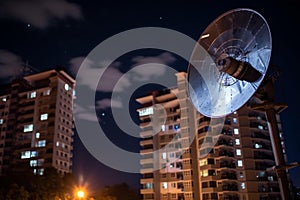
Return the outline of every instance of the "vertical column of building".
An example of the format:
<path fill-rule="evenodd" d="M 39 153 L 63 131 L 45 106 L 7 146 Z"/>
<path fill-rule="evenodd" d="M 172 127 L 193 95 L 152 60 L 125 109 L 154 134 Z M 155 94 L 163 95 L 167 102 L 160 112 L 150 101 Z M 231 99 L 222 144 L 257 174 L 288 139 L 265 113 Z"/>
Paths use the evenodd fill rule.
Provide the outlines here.
<path fill-rule="evenodd" d="M 196 129 L 197 129 L 195 121 L 197 115 L 187 96 L 187 83 L 186 74 L 182 72 L 183 73 L 177 73 L 178 94 L 177 97 L 179 101 L 181 115 L 180 116 L 181 137 L 182 149 L 182 160 L 183 166 L 182 170 L 183 178 L 183 184 L 184 198 L 181 199 L 199 199 L 200 192 L 198 191 L 199 185 L 199 177 L 198 158 L 197 137 Z"/>
<path fill-rule="evenodd" d="M 200 180 L 199 189 L 201 194 L 200 199 L 238 199 L 237 167 L 236 163 L 234 141 L 235 141 L 233 132 L 232 121 L 236 121 L 236 118 L 232 117 L 228 117 L 224 119 L 213 120 L 205 116 L 200 115 L 200 117 L 197 122 L 198 126 L 198 144 L 200 176 Z"/>
<path fill-rule="evenodd" d="M 31 149 L 33 145 L 32 137 L 34 126 L 33 122 L 34 118 L 34 109 L 36 96 L 36 92 L 33 88 L 33 86 L 29 84 L 26 80 L 22 79 L 18 79 L 12 83 L 12 96 L 12 100 L 17 100 L 17 104 L 11 104 L 10 111 L 11 115 L 15 115 L 14 119 L 10 119 L 10 122 L 12 122 L 16 128 L 13 136 L 13 149 L 10 168 L 14 173 L 19 172 L 24 172 L 22 171 L 30 172 L 29 159 L 37 156 L 37 152 L 35 149 Z M 16 96 L 13 94 L 16 90 L 17 92 Z"/>
<path fill-rule="evenodd" d="M 274 154 L 272 150 L 272 146 L 270 138 L 270 133 L 268 129 L 266 116 L 264 112 L 260 112 L 252 109 L 250 107 L 244 106 L 238 112 L 240 128 L 239 130 L 241 151 L 236 155 L 239 156 L 239 161 L 238 165 L 242 170 L 239 175 L 240 183 L 240 187 L 241 197 L 248 199 L 280 199 L 280 192 L 275 172 L 267 170 L 275 165 Z"/>
<path fill-rule="evenodd" d="M 10 157 L 11 152 L 13 137 L 12 138 L 13 133 L 13 126 L 8 122 L 10 117 L 9 113 L 10 107 L 11 96 L 10 92 L 10 88 L 8 85 L 5 87 L 1 88 L 0 101 L 0 175 L 4 174 L 8 169 L 9 171 Z"/>
<path fill-rule="evenodd" d="M 61 174 L 70 173 L 72 172 L 72 160 L 73 154 L 72 156 L 73 148 L 73 126 L 74 128 L 73 119 L 73 109 L 74 89 L 75 81 L 64 72 L 60 72 L 57 77 L 53 78 L 51 81 L 51 85 L 55 85 L 56 90 L 56 94 L 55 99 L 56 97 L 55 109 L 50 113 L 55 116 L 55 122 L 53 128 L 53 133 L 52 137 L 53 143 L 53 157 L 52 164 Z"/>
<path fill-rule="evenodd" d="M 166 89 L 159 92 L 154 97 L 155 101 L 155 105 L 154 114 L 152 117 L 152 125 L 156 127 L 156 132 L 154 137 L 154 148 L 158 163 L 154 177 L 157 181 L 156 189 L 157 195 L 159 199 L 176 199 L 181 197 L 183 192 L 182 173 L 182 162 L 181 155 L 182 149 L 181 136 L 180 129 L 181 131 L 180 122 L 180 112 L 178 99 L 176 98 L 177 90 Z"/>
<path fill-rule="evenodd" d="M 154 169 L 153 146 L 153 132 L 151 124 L 151 118 L 150 118 L 153 113 L 152 100 L 154 96 L 150 95 L 137 99 L 137 100 L 143 107 L 137 110 L 139 115 L 140 123 L 139 125 L 141 129 L 140 135 L 141 139 L 140 144 L 141 148 L 140 152 L 141 158 L 140 162 L 141 166 L 140 172 L 142 176 L 140 180 L 140 184 L 142 185 L 140 192 L 142 196 L 142 199 L 147 200 L 154 200 Z"/>
<path fill-rule="evenodd" d="M 238 119 L 235 111 L 233 114 L 226 117 L 221 128 L 218 131 L 217 140 L 215 144 L 215 160 L 216 164 L 215 167 L 217 179 L 217 187 L 218 197 L 221 199 L 235 199 L 233 200 L 239 199 L 239 175 L 241 170 L 240 165 L 241 167 L 241 160 L 239 160 L 237 155 L 241 154 L 240 153 L 240 140 L 238 132 L 239 130 L 238 123 Z"/>
<path fill-rule="evenodd" d="M 166 168 L 164 167 L 166 167 L 165 157 L 163 157 L 163 153 L 165 153 L 162 149 L 163 144 L 161 142 L 165 139 L 161 137 L 161 125 L 163 125 L 163 123 L 159 123 L 160 121 L 160 112 L 164 112 L 164 107 L 160 104 L 159 97 L 159 91 L 154 91 L 156 92 L 152 92 L 152 98 L 153 112 L 151 116 L 152 138 L 153 150 L 152 154 L 154 159 L 153 165 L 154 184 L 154 199 L 167 199 L 167 190 L 168 186 L 167 182 L 162 182 L 162 179 L 167 178 L 166 176 L 162 175 L 161 170 Z M 162 117 L 167 115 L 162 113 Z"/>

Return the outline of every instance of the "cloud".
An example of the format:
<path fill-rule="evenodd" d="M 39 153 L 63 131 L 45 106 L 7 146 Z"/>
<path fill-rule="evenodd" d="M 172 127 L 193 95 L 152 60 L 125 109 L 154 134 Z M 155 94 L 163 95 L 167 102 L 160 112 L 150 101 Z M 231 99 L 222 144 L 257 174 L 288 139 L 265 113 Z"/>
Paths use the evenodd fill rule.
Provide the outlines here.
<path fill-rule="evenodd" d="M 132 93 L 135 91 L 131 91 L 132 87 L 145 85 L 145 82 L 154 81 L 164 76 L 166 72 L 166 68 L 162 68 L 161 64 L 167 65 L 172 63 L 177 60 L 172 54 L 168 53 L 163 53 L 159 55 L 151 57 L 144 57 L 140 56 L 132 58 L 133 67 L 128 73 L 123 73 L 118 69 L 123 66 L 120 62 L 104 61 L 100 63 L 96 63 L 87 57 L 75 57 L 70 60 L 70 69 L 75 76 L 81 66 L 82 67 L 80 70 L 80 76 L 76 76 L 76 81 L 77 85 L 83 86 L 87 86 L 91 89 L 96 84 L 98 84 L 95 92 L 101 92 L 112 93 L 116 94 L 121 98 L 115 99 L 104 98 L 96 102 L 96 109 L 105 109 L 110 107 L 115 108 L 121 108 L 126 104 L 122 102 L 127 99 L 121 99 L 125 93 Z M 89 118 L 88 114 L 85 112 L 80 115 Z M 142 67 L 138 67 L 138 65 L 145 65 Z"/>
<path fill-rule="evenodd" d="M 121 64 L 120 62 L 114 62 L 108 66 L 111 61 L 103 61 L 97 64 L 87 58 L 83 57 L 76 57 L 69 60 L 70 66 L 70 71 L 72 71 L 72 74 L 75 75 L 81 66 L 86 70 L 80 72 L 80 76 L 76 77 L 76 81 L 80 83 L 81 85 L 85 85 L 90 87 L 99 81 L 98 88 L 97 86 L 97 91 L 108 92 L 113 92 L 111 91 L 118 92 L 122 91 L 130 86 L 130 80 L 124 78 L 120 79 L 124 74 L 117 69 Z M 120 81 L 116 88 L 115 84 L 119 81 Z M 101 73 L 101 77 L 99 76 Z"/>
<path fill-rule="evenodd" d="M 176 58 L 170 53 L 166 52 L 157 56 L 149 57 L 138 56 L 133 58 L 132 61 L 134 62 L 134 66 L 149 64 L 149 65 L 145 67 L 139 68 L 134 69 L 134 72 L 137 74 L 136 77 L 134 77 L 136 80 L 143 81 L 151 80 L 154 77 L 159 77 L 164 75 L 165 73 L 165 68 L 162 68 L 154 67 L 154 64 L 151 68 L 151 63 L 154 63 L 168 65 L 176 61 Z"/>
<path fill-rule="evenodd" d="M 177 60 L 176 59 L 172 54 L 168 52 L 165 52 L 157 56 L 146 56 L 148 57 L 140 56 L 135 57 L 131 60 L 136 64 L 134 65 L 139 65 L 143 64 L 152 63 L 167 64 L 165 65 L 170 64 Z"/>
<path fill-rule="evenodd" d="M 69 70 L 72 76 L 73 75 L 75 77 L 79 69 L 79 68 L 85 59 L 85 57 L 81 56 L 79 57 L 77 57 L 70 59 L 69 64 L 70 64 L 69 66 Z M 91 63 L 90 64 L 91 66 Z"/>
<path fill-rule="evenodd" d="M 74 108 L 74 112 L 76 119 L 81 119 L 89 121 L 97 122 L 99 120 L 92 110 L 93 109 L 91 105 L 89 106 L 87 106 L 83 107 L 77 104 L 75 104 Z"/>
<path fill-rule="evenodd" d="M 117 69 L 113 67 L 109 67 L 104 71 L 103 75 L 100 80 L 99 86 L 98 87 L 98 91 L 109 92 L 124 92 L 131 84 L 131 82 L 128 77 L 122 77 L 124 74 Z M 115 84 L 118 83 L 117 85 Z"/>
<path fill-rule="evenodd" d="M 122 102 L 118 100 L 114 100 L 107 98 L 100 100 L 96 102 L 96 109 L 104 109 L 112 107 L 113 108 L 121 108 L 123 107 Z"/>
<path fill-rule="evenodd" d="M 11 0 L 7 1 L 3 1 L 1 7 L 0 6 L 0 11 L 2 18 L 6 17 L 7 18 L 13 18 L 32 25 L 38 28 L 43 29 L 49 26 L 51 21 L 56 19 L 63 20 L 61 19 L 72 18 L 78 20 L 83 18 L 83 16 L 80 8 L 77 4 L 68 2 L 64 0 Z"/>
<path fill-rule="evenodd" d="M 18 56 L 11 52 L 6 50 L 0 49 L 0 68 L 1 72 L 0 75 L 0 79 L 4 79 L 8 80 L 21 74 L 22 73 L 22 69 L 24 65 L 23 61 L 22 61 L 21 57 Z"/>

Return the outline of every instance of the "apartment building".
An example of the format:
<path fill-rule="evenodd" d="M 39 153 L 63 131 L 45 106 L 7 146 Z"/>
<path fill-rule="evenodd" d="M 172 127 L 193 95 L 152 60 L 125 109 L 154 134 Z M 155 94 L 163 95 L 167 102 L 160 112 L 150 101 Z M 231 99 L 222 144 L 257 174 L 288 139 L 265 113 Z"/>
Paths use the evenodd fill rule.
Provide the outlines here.
<path fill-rule="evenodd" d="M 57 169 L 59 173 L 63 174 L 72 172 L 73 128 L 73 110 L 74 88 L 75 83 L 74 79 L 62 70 L 50 70 L 29 75 L 16 79 L 7 84 L 1 86 L 0 95 L 0 174 L 3 175 L 23 171 L 32 171 L 34 174 L 43 175 L 47 167 L 53 167 Z"/>
<path fill-rule="evenodd" d="M 258 200 L 281 199 L 280 187 L 277 175 L 273 168 L 276 164 L 270 136 L 270 124 L 263 109 L 255 109 L 250 102 L 223 119 L 214 119 L 201 115 L 194 107 L 188 98 L 187 89 L 186 73 L 182 72 L 176 74 L 177 78 L 177 87 L 153 92 L 145 96 L 135 99 L 142 105 L 138 110 L 141 130 L 140 135 L 142 139 L 140 143 L 141 149 L 140 154 L 142 158 L 140 162 L 142 178 L 140 180 L 142 187 L 140 191 L 143 200 L 153 199 L 158 200 L 174 199 L 179 200 Z M 279 130 L 282 149 L 282 154 L 286 159 L 283 134 L 279 114 L 276 112 L 276 126 Z"/>

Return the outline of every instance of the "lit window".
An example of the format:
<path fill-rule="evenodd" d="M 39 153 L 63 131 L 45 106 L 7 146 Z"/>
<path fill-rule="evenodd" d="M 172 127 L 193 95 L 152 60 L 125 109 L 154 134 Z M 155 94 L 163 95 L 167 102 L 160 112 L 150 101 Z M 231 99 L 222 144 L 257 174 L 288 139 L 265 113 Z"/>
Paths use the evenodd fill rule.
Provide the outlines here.
<path fill-rule="evenodd" d="M 145 186 L 146 189 L 150 189 L 153 188 L 153 183 L 146 183 Z"/>
<path fill-rule="evenodd" d="M 167 189 L 168 185 L 167 186 L 167 182 L 163 182 L 162 184 L 162 188 Z"/>
<path fill-rule="evenodd" d="M 177 131 L 180 127 L 179 123 L 178 125 L 177 123 L 175 126 L 174 124 L 174 129 Z"/>
<path fill-rule="evenodd" d="M 7 99 L 6 97 L 2 97 L 1 99 L 4 103 L 5 101 L 6 103 Z"/>
<path fill-rule="evenodd" d="M 27 124 L 29 125 L 24 125 L 24 129 L 23 132 L 28 132 L 33 131 L 33 124 Z"/>
<path fill-rule="evenodd" d="M 203 170 L 201 171 L 200 172 L 200 176 L 205 177 L 209 176 L 208 175 L 208 170 Z"/>
<path fill-rule="evenodd" d="M 245 189 L 245 183 L 243 181 L 241 184 L 241 188 L 244 189 Z"/>
<path fill-rule="evenodd" d="M 258 125 L 258 128 L 262 130 L 265 128 L 261 125 Z"/>
<path fill-rule="evenodd" d="M 30 151 L 24 151 L 26 152 L 21 152 L 21 159 L 31 158 L 30 157 Z"/>
<path fill-rule="evenodd" d="M 27 98 L 35 98 L 36 96 L 36 91 L 32 92 L 31 92 L 27 94 Z"/>
<path fill-rule="evenodd" d="M 262 148 L 262 145 L 257 143 L 255 143 L 254 147 L 257 149 Z"/>
<path fill-rule="evenodd" d="M 261 171 L 257 173 L 257 177 L 265 177 L 266 176 L 266 172 L 265 171 Z"/>
<path fill-rule="evenodd" d="M 279 134 L 281 139 L 282 137 L 283 139 L 283 133 L 282 132 Z"/>
<path fill-rule="evenodd" d="M 240 145 L 240 140 L 239 139 L 235 139 L 235 143 L 236 145 Z"/>
<path fill-rule="evenodd" d="M 46 89 L 48 90 L 43 91 L 43 96 L 51 95 L 50 94 L 50 89 Z"/>
<path fill-rule="evenodd" d="M 3 124 L 4 120 L 2 119 L 0 119 L 0 124 Z"/>
<path fill-rule="evenodd" d="M 35 136 L 37 139 L 40 138 L 40 133 L 38 131 L 35 135 Z"/>
<path fill-rule="evenodd" d="M 56 144 L 56 146 L 59 146 L 59 141 L 57 141 Z"/>
<path fill-rule="evenodd" d="M 167 157 L 165 152 L 163 153 L 162 154 L 162 158 L 165 159 L 167 158 L 165 157 Z"/>
<path fill-rule="evenodd" d="M 243 165 L 243 164 L 242 160 L 238 160 L 237 164 L 238 162 L 238 167 L 242 167 Z"/>
<path fill-rule="evenodd" d="M 37 160 L 30 160 L 30 166 L 32 167 L 36 167 L 37 165 Z"/>
<path fill-rule="evenodd" d="M 244 178 L 244 176 L 243 172 L 240 172 L 240 178 Z"/>
<path fill-rule="evenodd" d="M 239 134 L 239 129 L 235 128 L 234 129 L 234 134 L 237 135 Z"/>
<path fill-rule="evenodd" d="M 48 118 L 48 113 L 45 113 L 40 115 L 40 120 L 47 120 Z"/>
<path fill-rule="evenodd" d="M 30 157 L 37 157 L 38 155 L 37 151 L 31 151 L 30 153 Z"/>
<path fill-rule="evenodd" d="M 36 143 L 36 147 L 45 147 L 46 145 L 46 140 L 41 140 Z"/>
<path fill-rule="evenodd" d="M 67 92 L 70 88 L 70 87 L 67 83 L 64 85 L 64 88 Z"/>
<path fill-rule="evenodd" d="M 236 124 L 237 122 L 237 118 L 233 118 L 233 123 Z"/>
<path fill-rule="evenodd" d="M 39 175 L 43 175 L 44 173 L 44 169 L 42 168 L 40 169 L 38 169 L 38 173 Z"/>
<path fill-rule="evenodd" d="M 165 131 L 165 125 L 162 125 L 161 127 L 161 131 Z"/>
<path fill-rule="evenodd" d="M 42 166 L 44 163 L 44 159 L 38 159 L 37 164 L 38 166 Z"/>
<path fill-rule="evenodd" d="M 237 114 L 237 112 L 235 110 L 233 114 Z"/>
<path fill-rule="evenodd" d="M 237 156 L 241 156 L 241 149 L 236 149 L 236 154 Z"/>
<path fill-rule="evenodd" d="M 268 180 L 270 181 L 274 181 L 274 180 L 273 176 L 268 176 Z"/>
<path fill-rule="evenodd" d="M 139 116 L 144 116 L 148 115 L 153 114 L 153 107 L 149 107 L 145 108 L 139 111 Z"/>
<path fill-rule="evenodd" d="M 207 159 L 203 159 L 201 160 L 200 161 L 200 166 L 203 166 L 208 164 L 207 161 Z"/>

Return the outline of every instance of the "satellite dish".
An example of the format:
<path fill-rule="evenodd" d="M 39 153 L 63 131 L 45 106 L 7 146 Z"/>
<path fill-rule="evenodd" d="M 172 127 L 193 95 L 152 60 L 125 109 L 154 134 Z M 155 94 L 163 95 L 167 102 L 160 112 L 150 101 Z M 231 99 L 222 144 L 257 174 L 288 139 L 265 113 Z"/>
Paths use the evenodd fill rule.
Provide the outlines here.
<path fill-rule="evenodd" d="M 191 57 L 188 69 L 188 81 L 189 85 L 188 89 L 190 98 L 193 104 L 198 111 L 206 116 L 214 118 L 225 116 L 235 111 L 245 104 L 252 96 L 256 91 L 262 82 L 267 71 L 271 55 L 272 44 L 271 43 L 271 35 L 269 27 L 265 19 L 256 11 L 246 8 L 237 8 L 229 11 L 221 15 L 212 22 L 204 31 L 200 37 Z"/>

